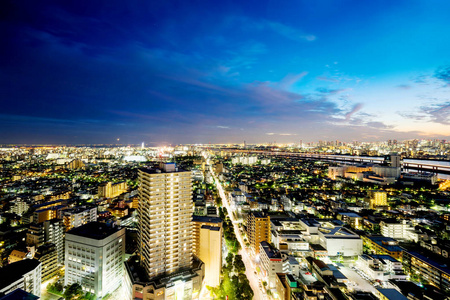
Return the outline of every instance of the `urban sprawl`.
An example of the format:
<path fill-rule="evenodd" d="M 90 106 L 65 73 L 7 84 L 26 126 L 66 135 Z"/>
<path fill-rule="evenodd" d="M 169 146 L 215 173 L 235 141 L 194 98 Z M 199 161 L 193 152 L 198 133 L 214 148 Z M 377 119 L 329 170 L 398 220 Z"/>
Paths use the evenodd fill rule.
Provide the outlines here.
<path fill-rule="evenodd" d="M 450 142 L 443 140 L 390 141 L 373 143 L 332 141 L 313 143 L 300 141 L 287 145 L 271 144 L 188 145 L 153 147 L 143 145 L 87 145 L 73 146 L 3 145 L 0 149 L 0 252 L 0 299 L 124 299 L 129 300 L 230 299 L 294 300 L 339 299 L 440 299 L 450 299 Z"/>

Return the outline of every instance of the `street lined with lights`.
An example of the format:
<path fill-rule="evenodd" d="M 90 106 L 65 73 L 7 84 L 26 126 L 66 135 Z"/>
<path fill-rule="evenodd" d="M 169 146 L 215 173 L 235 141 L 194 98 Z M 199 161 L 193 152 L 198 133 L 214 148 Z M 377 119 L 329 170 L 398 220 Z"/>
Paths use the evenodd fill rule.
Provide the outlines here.
<path fill-rule="evenodd" d="M 234 218 L 232 209 L 231 208 L 227 197 L 221 183 L 214 173 L 211 166 L 209 162 L 209 158 L 205 155 L 210 172 L 214 179 L 219 194 L 222 199 L 222 203 L 226 208 L 231 221 L 233 225 L 234 231 L 239 242 L 241 246 L 239 253 L 241 255 L 246 268 L 246 275 L 249 281 L 251 286 L 254 293 L 254 299 L 257 300 L 259 299 L 264 300 L 268 299 L 267 294 L 260 288 L 260 284 L 259 280 L 255 274 L 256 270 L 252 262 L 251 254 L 249 254 L 239 228 L 238 225 L 238 221 Z"/>

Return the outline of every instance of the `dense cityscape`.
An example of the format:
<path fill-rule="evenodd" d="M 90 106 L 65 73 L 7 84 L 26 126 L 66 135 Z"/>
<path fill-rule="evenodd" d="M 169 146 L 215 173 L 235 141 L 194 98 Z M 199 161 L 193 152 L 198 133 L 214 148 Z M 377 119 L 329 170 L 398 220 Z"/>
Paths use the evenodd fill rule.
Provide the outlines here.
<path fill-rule="evenodd" d="M 228 0 L 224 1 L 140 0 L 114 1 L 0 0 L 0 300 L 450 300 L 450 4 L 449 0 L 338 0 Z"/>
<path fill-rule="evenodd" d="M 450 294 L 450 270 L 448 266 L 448 254 L 450 250 L 450 183 L 446 170 L 405 170 L 404 161 L 413 153 L 419 154 L 423 165 L 437 163 L 449 164 L 449 144 L 445 141 L 388 142 L 377 145 L 355 143 L 321 142 L 316 145 L 208 145 L 185 145 L 157 148 L 138 146 L 20 146 L 1 148 L 1 246 L 0 291 L 6 299 L 61 299 L 397 299 L 447 299 Z M 343 154 L 350 158 L 367 158 L 367 161 L 341 161 Z M 325 159 L 300 155 L 328 153 Z M 382 158 L 381 162 L 369 162 L 374 157 Z"/>

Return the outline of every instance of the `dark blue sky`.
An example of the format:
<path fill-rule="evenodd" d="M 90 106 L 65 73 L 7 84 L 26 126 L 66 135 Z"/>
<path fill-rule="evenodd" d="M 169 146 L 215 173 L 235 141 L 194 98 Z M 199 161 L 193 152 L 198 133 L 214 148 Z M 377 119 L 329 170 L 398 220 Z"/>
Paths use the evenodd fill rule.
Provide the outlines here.
<path fill-rule="evenodd" d="M 122 143 L 160 143 L 257 142 L 289 142 L 326 140 L 371 141 L 392 138 L 450 138 L 450 17 L 450 1 L 140 1 L 4 1 L 0 1 L 0 143 L 115 143 L 119 137 Z"/>

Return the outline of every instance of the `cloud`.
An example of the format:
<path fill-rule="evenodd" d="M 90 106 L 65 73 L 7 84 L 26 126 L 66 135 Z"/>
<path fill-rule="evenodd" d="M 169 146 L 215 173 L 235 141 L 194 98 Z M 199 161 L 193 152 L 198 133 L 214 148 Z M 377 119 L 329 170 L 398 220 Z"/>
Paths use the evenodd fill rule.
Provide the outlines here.
<path fill-rule="evenodd" d="M 323 76 L 320 76 L 316 77 L 318 80 L 331 82 L 336 83 L 340 82 L 339 81 L 339 80 L 328 77 Z"/>
<path fill-rule="evenodd" d="M 405 84 L 401 84 L 396 86 L 398 89 L 407 90 L 411 89 L 412 87 L 411 85 Z"/>
<path fill-rule="evenodd" d="M 220 125 L 216 126 L 217 128 L 222 129 L 230 129 L 230 127 L 228 126 L 223 126 Z"/>
<path fill-rule="evenodd" d="M 311 42 L 315 41 L 318 37 L 314 34 L 306 33 L 301 29 L 297 28 L 278 22 L 272 20 L 264 19 L 259 19 L 251 18 L 243 16 L 237 16 L 235 15 L 228 17 L 225 23 L 225 26 L 230 27 L 236 27 L 236 24 L 238 24 L 241 30 L 245 30 L 254 32 L 256 31 L 260 31 L 264 32 L 271 31 L 285 38 L 292 40 L 292 41 Z"/>
<path fill-rule="evenodd" d="M 447 125 L 450 125 L 450 102 L 444 102 L 446 103 L 437 104 L 429 106 L 422 106 L 421 108 L 423 112 L 424 113 L 428 115 L 431 120 L 431 121 Z"/>
<path fill-rule="evenodd" d="M 289 39 L 296 41 L 307 41 L 311 42 L 316 40 L 316 36 L 311 34 L 305 34 L 302 32 L 292 27 L 290 27 L 281 23 L 270 21 L 263 21 L 263 26 L 270 29 L 279 34 Z"/>
<path fill-rule="evenodd" d="M 440 68 L 435 72 L 434 77 L 442 81 L 448 86 L 450 86 L 450 66 L 445 66 Z"/>
<path fill-rule="evenodd" d="M 305 71 L 298 74 L 289 74 L 282 79 L 278 84 L 279 87 L 283 89 L 288 89 L 292 87 L 293 85 L 299 81 L 309 73 Z"/>
<path fill-rule="evenodd" d="M 348 89 L 331 89 L 320 87 L 315 90 L 319 92 L 319 93 L 332 95 L 340 93 L 345 91 Z"/>
<path fill-rule="evenodd" d="M 266 135 L 273 136 L 273 135 L 284 136 L 296 136 L 299 134 L 285 133 L 278 133 L 268 132 L 270 133 L 266 133 Z"/>
<path fill-rule="evenodd" d="M 354 114 L 362 109 L 363 105 L 364 104 L 358 103 L 356 104 L 355 104 L 351 110 L 345 115 L 345 120 L 349 121 L 352 116 Z"/>
<path fill-rule="evenodd" d="M 393 128 L 393 126 L 384 124 L 383 122 L 373 121 L 365 123 L 365 125 L 366 125 L 373 128 L 380 129 L 389 129 Z"/>

